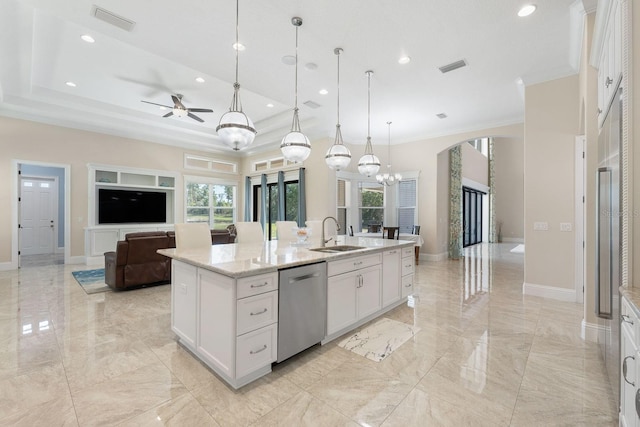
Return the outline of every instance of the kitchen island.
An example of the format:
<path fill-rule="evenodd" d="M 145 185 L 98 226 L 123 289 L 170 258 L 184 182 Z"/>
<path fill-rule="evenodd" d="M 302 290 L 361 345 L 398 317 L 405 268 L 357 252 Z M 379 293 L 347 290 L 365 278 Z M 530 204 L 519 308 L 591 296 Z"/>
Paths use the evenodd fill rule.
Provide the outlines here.
<path fill-rule="evenodd" d="M 172 258 L 171 325 L 180 342 L 184 346 L 234 388 L 239 388 L 271 372 L 271 364 L 277 360 L 279 323 L 279 272 L 298 267 L 320 264 L 326 268 L 326 301 L 317 302 L 326 305 L 324 336 L 320 341 L 326 343 L 375 318 L 402 303 L 413 290 L 413 241 L 407 241 L 339 236 L 335 252 L 314 251 L 321 245 L 319 240 L 303 245 L 273 241 L 255 244 L 238 244 L 216 245 L 204 250 L 161 249 L 158 253 Z M 342 252 L 337 250 L 346 245 L 359 248 Z M 335 248 L 330 241 L 326 250 Z"/>

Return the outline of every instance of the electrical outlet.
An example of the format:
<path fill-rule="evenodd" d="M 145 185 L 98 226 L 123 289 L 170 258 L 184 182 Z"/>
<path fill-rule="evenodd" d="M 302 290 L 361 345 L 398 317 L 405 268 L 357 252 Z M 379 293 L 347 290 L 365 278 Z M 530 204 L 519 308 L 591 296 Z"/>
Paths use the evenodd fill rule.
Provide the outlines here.
<path fill-rule="evenodd" d="M 571 232 L 572 230 L 572 223 L 560 223 L 560 231 L 565 232 Z"/>
<path fill-rule="evenodd" d="M 548 222 L 534 222 L 533 229 L 539 231 L 546 231 L 549 229 L 548 224 Z"/>

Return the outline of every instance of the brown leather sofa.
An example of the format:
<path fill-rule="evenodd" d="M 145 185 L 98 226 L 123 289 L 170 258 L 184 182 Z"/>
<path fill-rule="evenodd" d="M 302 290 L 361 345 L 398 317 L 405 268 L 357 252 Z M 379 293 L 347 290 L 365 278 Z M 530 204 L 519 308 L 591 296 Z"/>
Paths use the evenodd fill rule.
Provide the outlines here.
<path fill-rule="evenodd" d="M 116 252 L 105 252 L 105 283 L 114 290 L 122 290 L 142 287 L 148 285 L 165 284 L 171 281 L 171 259 L 157 253 L 157 249 L 175 248 L 175 232 L 150 231 L 146 232 L 128 233 L 123 241 L 117 242 Z M 211 230 L 212 244 L 234 243 L 236 237 L 227 230 Z"/>

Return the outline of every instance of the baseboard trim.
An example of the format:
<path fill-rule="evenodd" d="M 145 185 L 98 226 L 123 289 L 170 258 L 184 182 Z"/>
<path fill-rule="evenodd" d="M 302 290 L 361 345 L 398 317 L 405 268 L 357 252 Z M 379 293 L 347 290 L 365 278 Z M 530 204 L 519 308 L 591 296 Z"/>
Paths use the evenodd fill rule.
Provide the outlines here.
<path fill-rule="evenodd" d="M 69 257 L 69 259 L 67 259 L 66 264 L 85 264 L 86 262 L 86 258 L 83 256 L 72 256 L 74 257 Z M 101 261 L 104 262 L 104 260 Z"/>
<path fill-rule="evenodd" d="M 604 342 L 605 336 L 606 328 L 598 324 L 588 323 L 583 319 L 581 323 L 581 336 L 583 340 L 593 342 Z"/>
<path fill-rule="evenodd" d="M 97 265 L 104 264 L 104 256 L 97 256 L 93 257 L 89 256 L 90 257 L 79 257 L 77 258 L 82 258 L 82 262 L 78 262 L 80 263 L 84 263 L 87 265 Z"/>
<path fill-rule="evenodd" d="M 13 262 L 2 262 L 4 263 L 0 263 L 0 271 L 5 271 L 17 269 L 17 267 L 16 265 L 15 267 Z"/>
<path fill-rule="evenodd" d="M 575 289 L 562 288 L 528 283 L 523 283 L 523 295 L 535 296 L 552 299 L 569 302 L 576 302 L 576 296 Z"/>
<path fill-rule="evenodd" d="M 449 253 L 445 252 L 444 253 L 436 254 L 420 254 L 419 258 L 422 262 L 422 260 L 429 262 L 433 262 L 442 261 L 448 259 L 448 254 Z"/>
<path fill-rule="evenodd" d="M 503 238 L 502 241 L 502 243 L 524 243 L 524 238 Z"/>

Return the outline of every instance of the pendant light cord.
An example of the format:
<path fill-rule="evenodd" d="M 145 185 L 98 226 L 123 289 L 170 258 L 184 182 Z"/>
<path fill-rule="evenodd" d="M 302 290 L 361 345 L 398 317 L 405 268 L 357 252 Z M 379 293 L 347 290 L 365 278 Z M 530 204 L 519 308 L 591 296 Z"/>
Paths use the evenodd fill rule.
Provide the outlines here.
<path fill-rule="evenodd" d="M 296 40 L 295 61 L 295 111 L 299 110 L 298 109 L 298 30 L 299 26 L 296 26 Z"/>
<path fill-rule="evenodd" d="M 370 141 L 370 83 L 371 71 L 367 71 L 368 79 L 368 131 L 367 135 L 368 137 L 368 141 Z"/>
<path fill-rule="evenodd" d="M 236 33 L 236 43 L 235 47 L 236 53 L 236 61 L 235 80 L 236 84 L 238 83 L 239 53 L 239 0 L 236 0 L 236 29 L 235 27 Z"/>
<path fill-rule="evenodd" d="M 391 121 L 389 121 L 388 123 L 387 121 L 388 127 L 388 167 L 390 170 L 391 165 L 391 161 L 390 146 L 390 133 Z"/>
<path fill-rule="evenodd" d="M 336 54 L 337 54 L 337 125 L 340 126 L 340 51 L 338 50 Z"/>

